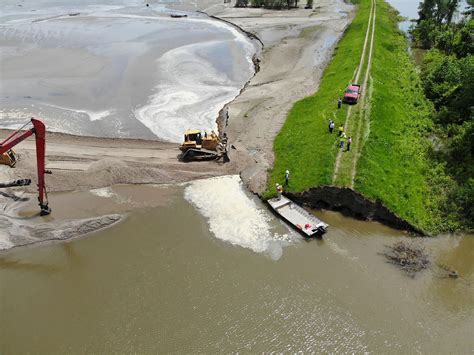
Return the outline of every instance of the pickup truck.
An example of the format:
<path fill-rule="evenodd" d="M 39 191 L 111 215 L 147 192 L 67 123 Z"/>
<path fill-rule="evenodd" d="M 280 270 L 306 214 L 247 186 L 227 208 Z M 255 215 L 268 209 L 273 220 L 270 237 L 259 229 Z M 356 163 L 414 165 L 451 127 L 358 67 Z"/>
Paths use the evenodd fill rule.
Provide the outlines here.
<path fill-rule="evenodd" d="M 343 101 L 346 103 L 352 104 L 356 104 L 357 103 L 359 98 L 360 98 L 361 89 L 360 85 L 356 84 L 352 84 L 350 85 L 349 85 L 345 92 Z"/>

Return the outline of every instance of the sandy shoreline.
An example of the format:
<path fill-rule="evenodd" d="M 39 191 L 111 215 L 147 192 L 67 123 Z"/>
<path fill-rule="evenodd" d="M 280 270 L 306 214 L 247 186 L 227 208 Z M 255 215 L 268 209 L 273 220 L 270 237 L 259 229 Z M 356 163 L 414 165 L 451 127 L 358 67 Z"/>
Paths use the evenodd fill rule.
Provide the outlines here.
<path fill-rule="evenodd" d="M 216 11 L 213 15 L 235 24 L 247 31 L 256 35 L 265 46 L 261 55 L 260 70 L 242 93 L 229 106 L 229 125 L 226 130 L 233 144 L 237 148 L 234 157 L 242 178 L 250 190 L 255 193 L 262 193 L 266 187 L 267 170 L 272 166 L 274 158 L 272 148 L 274 139 L 284 123 L 288 112 L 296 101 L 312 94 L 318 89 L 320 78 L 337 42 L 352 19 L 353 7 L 342 2 L 326 1 L 317 1 L 312 11 L 301 8 L 288 11 L 276 11 L 261 9 L 240 9 L 229 7 L 224 10 Z"/>
<path fill-rule="evenodd" d="M 285 121 L 287 113 L 294 102 L 315 92 L 324 68 L 337 42 L 352 19 L 353 7 L 341 1 L 315 1 L 314 10 L 296 9 L 289 11 L 273 11 L 261 9 L 237 9 L 228 4 L 208 3 L 206 7 L 199 9 L 211 15 L 233 23 L 258 37 L 264 45 L 260 58 L 260 71 L 254 76 L 241 94 L 228 105 L 229 123 L 225 130 L 235 148 L 230 151 L 230 163 L 203 162 L 183 163 L 177 159 L 179 152 L 175 143 L 129 139 L 113 139 L 82 137 L 48 132 L 47 143 L 47 166 L 54 174 L 45 176 L 49 192 L 84 191 L 121 184 L 174 184 L 221 175 L 240 174 L 245 183 L 252 192 L 259 193 L 265 189 L 267 169 L 273 164 L 272 141 Z M 19 178 L 35 177 L 34 141 L 30 139 L 18 145 L 16 150 L 21 158 L 16 169 L 4 167 L 0 170 L 2 181 Z M 0 197 L 6 211 L 21 213 L 21 209 L 16 201 L 14 207 L 10 206 L 17 196 L 26 191 L 34 202 L 35 182 L 27 189 L 3 190 L 8 196 Z M 64 219 L 56 218 L 50 227 L 62 230 L 69 228 L 72 237 L 80 227 L 72 215 Z M 53 212 L 64 208 L 59 202 L 52 206 Z M 0 134 L 3 138 L 9 134 L 4 129 Z M 36 218 L 38 225 L 44 222 L 41 218 Z M 106 214 L 113 212 L 106 209 L 100 212 Z M 67 197 L 62 201 L 67 205 Z M 77 214 L 76 218 L 84 218 Z"/>

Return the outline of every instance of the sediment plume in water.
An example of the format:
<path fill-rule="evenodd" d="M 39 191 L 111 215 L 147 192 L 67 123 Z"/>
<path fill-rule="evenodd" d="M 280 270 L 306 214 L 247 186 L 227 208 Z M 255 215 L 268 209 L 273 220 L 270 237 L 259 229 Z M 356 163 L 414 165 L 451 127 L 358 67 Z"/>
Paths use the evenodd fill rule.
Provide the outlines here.
<path fill-rule="evenodd" d="M 283 236 L 273 233 L 270 223 L 272 217 L 268 212 L 258 206 L 244 191 L 240 177 L 236 176 L 226 176 L 209 179 L 194 181 L 185 188 L 185 198 L 198 208 L 200 213 L 208 219 L 210 231 L 219 239 L 251 250 L 257 253 L 264 253 L 269 255 L 274 259 L 278 259 L 282 253 L 282 248 L 288 241 L 288 236 Z"/>

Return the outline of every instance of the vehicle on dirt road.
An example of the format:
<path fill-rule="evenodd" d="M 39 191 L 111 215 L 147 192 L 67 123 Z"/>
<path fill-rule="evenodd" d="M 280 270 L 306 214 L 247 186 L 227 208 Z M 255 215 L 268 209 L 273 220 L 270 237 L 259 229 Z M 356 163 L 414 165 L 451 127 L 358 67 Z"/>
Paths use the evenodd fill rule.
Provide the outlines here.
<path fill-rule="evenodd" d="M 350 84 L 346 90 L 344 94 L 343 102 L 345 103 L 352 104 L 357 104 L 361 94 L 361 89 L 360 85 L 356 84 Z"/>

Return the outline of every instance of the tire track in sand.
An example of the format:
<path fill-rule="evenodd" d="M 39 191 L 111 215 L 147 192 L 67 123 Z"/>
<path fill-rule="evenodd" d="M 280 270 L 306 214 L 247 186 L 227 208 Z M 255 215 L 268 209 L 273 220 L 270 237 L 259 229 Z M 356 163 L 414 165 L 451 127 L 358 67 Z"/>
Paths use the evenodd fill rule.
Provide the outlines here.
<path fill-rule="evenodd" d="M 369 123 L 370 113 L 370 107 L 371 96 L 372 90 L 368 91 L 370 96 L 366 99 L 367 95 L 366 95 L 368 83 L 369 78 L 371 69 L 373 56 L 374 38 L 375 33 L 376 13 L 376 1 L 374 0 L 374 8 L 373 23 L 371 37 L 370 47 L 368 59 L 368 63 L 363 84 L 362 94 L 363 102 L 363 112 L 362 119 L 358 127 L 357 133 L 356 137 L 357 141 L 356 145 L 357 149 L 356 149 L 352 163 L 350 188 L 352 189 L 354 185 L 355 176 L 357 172 L 357 162 L 361 155 L 364 141 L 363 135 L 364 133 L 362 127 L 368 127 Z"/>

